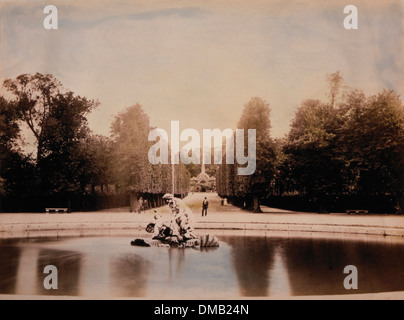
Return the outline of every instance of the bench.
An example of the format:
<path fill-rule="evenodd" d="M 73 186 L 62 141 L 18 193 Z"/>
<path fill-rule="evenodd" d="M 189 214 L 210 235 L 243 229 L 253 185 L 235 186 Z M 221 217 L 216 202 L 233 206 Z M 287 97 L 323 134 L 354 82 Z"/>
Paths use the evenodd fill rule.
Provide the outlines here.
<path fill-rule="evenodd" d="M 46 209 L 46 214 L 53 213 L 68 213 L 68 208 L 46 208 L 45 211 Z"/>
<path fill-rule="evenodd" d="M 356 215 L 363 214 L 369 214 L 369 211 L 367 210 L 346 210 L 346 212 L 348 215 L 353 214 L 358 214 Z"/>

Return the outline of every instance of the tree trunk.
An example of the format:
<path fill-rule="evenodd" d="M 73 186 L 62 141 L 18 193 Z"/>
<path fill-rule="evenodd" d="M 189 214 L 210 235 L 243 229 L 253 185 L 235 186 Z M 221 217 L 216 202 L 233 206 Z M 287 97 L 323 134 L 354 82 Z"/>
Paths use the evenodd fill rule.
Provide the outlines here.
<path fill-rule="evenodd" d="M 130 203 L 130 213 L 133 213 L 135 209 L 135 197 L 133 193 L 129 193 Z"/>
<path fill-rule="evenodd" d="M 67 205 L 68 213 L 71 213 L 71 197 L 69 194 L 67 197 Z"/>
<path fill-rule="evenodd" d="M 130 213 L 136 212 L 138 207 L 138 194 L 136 193 L 131 192 L 130 195 Z"/>
<path fill-rule="evenodd" d="M 404 213 L 403 208 L 404 200 L 404 196 L 400 191 L 397 195 L 396 210 L 396 214 L 400 214 L 400 215 Z"/>
<path fill-rule="evenodd" d="M 253 198 L 253 212 L 256 213 L 263 213 L 263 211 L 261 210 L 259 198 L 258 196 L 254 195 Z"/>
<path fill-rule="evenodd" d="M 157 199 L 158 195 L 154 194 L 153 197 L 153 202 L 152 207 L 155 208 L 157 207 Z"/>

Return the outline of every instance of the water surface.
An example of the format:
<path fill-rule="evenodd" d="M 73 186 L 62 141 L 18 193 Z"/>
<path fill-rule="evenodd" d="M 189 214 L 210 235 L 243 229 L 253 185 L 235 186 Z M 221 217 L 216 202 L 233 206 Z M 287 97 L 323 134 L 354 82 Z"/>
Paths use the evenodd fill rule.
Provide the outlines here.
<path fill-rule="evenodd" d="M 126 297 L 160 299 L 221 299 L 245 297 L 263 297 L 325 295 L 404 291 L 404 244 L 385 241 L 359 241 L 328 238 L 307 238 L 233 235 L 219 235 L 220 247 L 213 249 L 178 249 L 133 247 L 129 244 L 132 238 L 115 236 L 99 237 L 75 237 L 16 239 L 0 239 L 0 294 L 37 295 L 60 295 L 108 298 L 113 297 Z M 343 272 L 346 265 L 355 265 L 359 272 L 359 290 L 347 291 L 342 284 L 346 276 Z M 42 284 L 46 276 L 43 272 L 46 265 L 55 265 L 58 270 L 58 290 L 46 290 Z"/>

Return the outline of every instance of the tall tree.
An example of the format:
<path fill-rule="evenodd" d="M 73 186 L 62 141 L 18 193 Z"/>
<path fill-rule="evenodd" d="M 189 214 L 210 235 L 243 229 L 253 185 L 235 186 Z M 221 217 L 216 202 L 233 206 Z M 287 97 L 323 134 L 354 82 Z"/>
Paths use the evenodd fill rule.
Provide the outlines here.
<path fill-rule="evenodd" d="M 33 173 L 31 160 L 29 156 L 24 156 L 20 149 L 21 142 L 19 120 L 14 105 L 1 96 L 0 98 L 0 186 L 0 196 L 11 195 L 17 195 L 21 196 L 34 190 L 33 185 L 36 180 L 34 176 L 32 180 L 25 178 Z"/>
<path fill-rule="evenodd" d="M 139 196 L 144 192 L 148 192 L 151 188 L 152 178 L 152 169 L 148 159 L 148 152 L 149 146 L 148 135 L 150 131 L 150 127 L 149 118 L 140 104 L 136 104 L 117 115 L 111 127 L 112 133 L 112 137 L 116 146 L 115 153 L 117 178 L 120 184 L 126 187 L 130 195 L 131 211 L 136 209 Z"/>
<path fill-rule="evenodd" d="M 8 102 L 4 97 L 0 96 L 0 146 L 1 150 L 0 155 L 5 153 L 6 151 L 17 150 L 19 147 L 20 132 L 20 128 L 18 122 L 18 117 L 15 108 L 13 104 Z"/>
<path fill-rule="evenodd" d="M 136 209 L 138 200 L 141 195 L 146 194 L 153 195 L 152 201 L 156 201 L 155 195 L 172 192 L 172 182 L 174 179 L 175 187 L 175 194 L 184 195 L 188 192 L 189 186 L 189 173 L 184 164 L 175 165 L 174 178 L 172 175 L 172 169 L 171 165 L 165 165 L 161 164 L 153 165 L 149 162 L 148 152 L 153 143 L 148 140 L 149 133 L 152 128 L 149 122 L 149 118 L 139 103 L 128 108 L 116 116 L 111 128 L 114 145 L 114 150 L 115 176 L 117 183 L 127 189 L 130 196 L 130 209 L 132 213 Z"/>
<path fill-rule="evenodd" d="M 84 145 L 85 147 L 86 157 L 88 160 L 87 172 L 92 189 L 93 194 L 95 191 L 95 187 L 100 186 L 102 191 L 104 191 L 104 188 L 115 182 L 114 177 L 114 146 L 113 142 L 110 138 L 100 135 L 89 135 L 85 141 Z"/>
<path fill-rule="evenodd" d="M 40 191 L 45 194 L 68 194 L 84 190 L 88 179 L 86 166 L 88 162 L 83 144 L 89 132 L 86 116 L 99 105 L 97 101 L 78 96 L 72 92 L 64 90 L 61 83 L 52 75 L 36 73 L 35 75 L 25 74 L 19 76 L 15 79 L 7 79 L 3 85 L 7 92 L 8 102 L 13 108 L 13 112 L 16 118 L 27 125 L 35 139 L 37 148 L 36 157 L 36 173 L 32 174 L 30 180 L 39 180 L 37 185 L 41 187 L 36 193 Z"/>
<path fill-rule="evenodd" d="M 85 190 L 86 186 L 89 182 L 88 165 L 88 159 L 85 147 L 85 142 L 90 133 L 86 116 L 97 105 L 93 101 L 75 95 L 71 91 L 64 94 L 60 93 L 53 99 L 49 112 L 41 124 L 41 156 L 38 160 L 38 166 L 41 176 L 43 189 L 51 193 L 72 193 Z"/>
<path fill-rule="evenodd" d="M 15 106 L 15 110 L 19 118 L 26 123 L 37 141 L 37 159 L 39 160 L 43 157 L 44 151 L 43 143 L 44 137 L 44 125 L 52 109 L 55 100 L 62 89 L 62 85 L 53 75 L 36 73 L 35 75 L 27 74 L 20 75 L 15 79 L 8 79 L 4 81 L 3 86 L 11 95 L 11 103 Z"/>
<path fill-rule="evenodd" d="M 285 148 L 287 167 L 292 168 L 289 172 L 291 175 L 290 180 L 294 181 L 295 190 L 307 195 L 319 205 L 319 209 L 323 210 L 330 195 L 335 195 L 340 191 L 343 184 L 341 180 L 341 171 L 343 166 L 336 149 L 337 129 L 339 125 L 338 113 L 331 105 L 325 104 L 318 100 L 305 100 L 297 112 L 289 133 Z"/>
<path fill-rule="evenodd" d="M 260 199 L 268 194 L 271 190 L 271 186 L 274 180 L 275 170 L 275 155 L 273 142 L 270 135 L 271 124 L 270 117 L 270 108 L 269 104 L 260 98 L 256 97 L 250 100 L 245 106 L 237 127 L 245 130 L 245 146 L 247 146 L 247 135 L 248 129 L 256 129 L 256 148 L 257 152 L 256 159 L 256 170 L 252 176 L 235 176 L 235 195 L 239 197 L 246 197 L 252 199 L 253 207 L 253 211 L 257 213 L 262 212 L 260 206 Z"/>
<path fill-rule="evenodd" d="M 354 91 L 347 95 L 340 109 L 344 119 L 340 134 L 340 147 L 343 152 L 351 178 L 351 191 L 356 194 L 368 196 L 394 194 L 396 198 L 398 212 L 402 212 L 402 200 L 404 188 L 404 107 L 397 92 L 384 90 L 380 93 L 367 98 L 361 91 Z"/>

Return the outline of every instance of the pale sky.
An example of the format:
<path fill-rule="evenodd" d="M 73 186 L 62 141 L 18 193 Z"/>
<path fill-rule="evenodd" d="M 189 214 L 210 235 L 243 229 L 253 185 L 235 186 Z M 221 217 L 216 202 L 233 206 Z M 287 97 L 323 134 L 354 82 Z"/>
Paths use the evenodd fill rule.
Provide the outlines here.
<path fill-rule="evenodd" d="M 148 0 L 46 1 L 0 0 L 0 80 L 14 78 L 23 73 L 51 73 L 63 83 L 64 87 L 82 96 L 100 100 L 101 106 L 89 116 L 90 128 L 96 133 L 108 135 L 114 115 L 139 102 L 150 117 L 151 125 L 169 130 L 171 121 L 179 119 L 181 129 L 192 128 L 199 130 L 235 128 L 245 105 L 252 97 L 261 97 L 271 105 L 272 136 L 280 137 L 287 133 L 297 108 L 304 99 L 317 98 L 325 100 L 327 91 L 326 75 L 339 70 L 350 87 L 364 90 L 367 94 L 374 94 L 384 88 L 397 90 L 399 94 L 404 95 L 404 0 L 317 0 Z M 42 23 L 46 16 L 42 11 L 47 4 L 57 5 L 59 15 L 59 30 L 45 30 Z M 356 5 L 359 11 L 359 30 L 345 30 L 343 26 L 345 5 Z"/>

